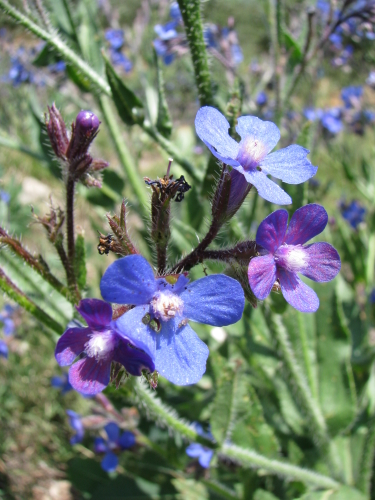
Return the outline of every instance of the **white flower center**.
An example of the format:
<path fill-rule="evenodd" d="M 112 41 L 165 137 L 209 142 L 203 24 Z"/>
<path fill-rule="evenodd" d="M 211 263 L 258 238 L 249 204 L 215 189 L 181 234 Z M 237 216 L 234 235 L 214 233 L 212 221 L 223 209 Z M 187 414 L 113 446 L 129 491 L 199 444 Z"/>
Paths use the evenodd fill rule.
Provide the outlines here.
<path fill-rule="evenodd" d="M 102 332 L 95 332 L 90 336 L 90 340 L 85 344 L 85 351 L 87 356 L 96 358 L 98 361 L 106 359 L 109 355 L 114 349 L 116 344 L 116 340 L 114 334 L 110 331 L 106 331 Z"/>
<path fill-rule="evenodd" d="M 175 294 L 168 291 L 163 292 L 157 292 L 153 299 L 151 303 L 152 311 L 155 317 L 164 321 L 168 321 L 177 315 L 181 315 L 183 311 L 183 302 L 179 296 Z"/>
<path fill-rule="evenodd" d="M 266 155 L 266 149 L 264 144 L 260 140 L 256 140 L 251 136 L 246 138 L 241 142 L 239 152 L 237 158 L 236 158 L 239 162 L 245 169 L 250 168 L 254 168 L 258 166 L 261 161 Z"/>
<path fill-rule="evenodd" d="M 299 272 L 304 269 L 308 266 L 308 258 L 307 254 L 305 250 L 302 246 L 294 246 L 282 245 L 277 251 L 275 255 L 275 259 L 279 264 L 279 265 L 292 272 Z"/>

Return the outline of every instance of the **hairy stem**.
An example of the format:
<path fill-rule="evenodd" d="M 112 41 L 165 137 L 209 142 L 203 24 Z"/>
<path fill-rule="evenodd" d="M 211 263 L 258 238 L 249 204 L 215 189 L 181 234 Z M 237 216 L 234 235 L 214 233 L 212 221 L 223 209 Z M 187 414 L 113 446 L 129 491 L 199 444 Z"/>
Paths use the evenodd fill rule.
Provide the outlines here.
<path fill-rule="evenodd" d="M 76 280 L 74 268 L 75 260 L 75 246 L 74 223 L 74 204 L 75 182 L 73 176 L 69 174 L 66 185 L 66 207 L 67 237 L 68 255 L 67 278 L 69 286 L 76 294 L 78 298 L 79 295 Z"/>
<path fill-rule="evenodd" d="M 193 63 L 196 83 L 199 98 L 201 106 L 212 105 L 213 101 L 212 88 L 206 49 L 204 40 L 202 23 L 201 19 L 200 10 L 201 5 L 200 0 L 178 0 L 178 2 L 185 27 L 188 42 Z"/>
<path fill-rule="evenodd" d="M 367 437 L 365 442 L 363 454 L 361 461 L 360 471 L 357 486 L 366 496 L 370 497 L 372 477 L 375 454 L 375 418 L 373 418 L 369 428 Z"/>
<path fill-rule="evenodd" d="M 64 329 L 63 327 L 41 309 L 24 294 L 6 275 L 0 267 L 0 289 L 6 294 L 13 300 L 30 313 L 49 328 L 55 332 L 60 335 L 63 333 Z"/>

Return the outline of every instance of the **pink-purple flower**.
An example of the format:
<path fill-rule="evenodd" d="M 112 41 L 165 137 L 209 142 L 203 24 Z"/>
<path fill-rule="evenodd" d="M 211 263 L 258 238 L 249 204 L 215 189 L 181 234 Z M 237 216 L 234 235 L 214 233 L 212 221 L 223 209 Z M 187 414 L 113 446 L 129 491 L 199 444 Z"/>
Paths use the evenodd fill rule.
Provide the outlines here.
<path fill-rule="evenodd" d="M 68 328 L 58 341 L 55 352 L 56 359 L 60 366 L 67 366 L 72 364 L 77 357 L 84 353 L 85 356 L 74 363 L 69 369 L 69 381 L 73 388 L 79 392 L 92 395 L 100 392 L 109 384 L 111 365 L 112 361 L 120 363 L 130 375 L 140 376 L 143 370 L 154 372 L 154 363 L 148 354 L 144 352 L 137 342 L 127 336 L 123 332 L 116 329 L 112 317 L 112 307 L 104 301 L 96 299 L 83 299 L 77 309 L 89 327 L 75 328 Z"/>
<path fill-rule="evenodd" d="M 244 294 L 241 286 L 236 280 L 221 274 L 208 276 L 191 283 L 185 275 L 156 278 L 152 268 L 145 258 L 139 255 L 131 255 L 117 260 L 108 267 L 101 281 L 100 287 L 103 298 L 108 301 L 119 304 L 127 304 L 136 306 L 118 319 L 114 324 L 117 329 L 128 334 L 155 362 L 155 369 L 168 380 L 178 385 L 186 385 L 196 383 L 206 371 L 206 362 L 209 352 L 207 347 L 188 324 L 189 320 L 216 326 L 222 326 L 232 324 L 241 318 L 244 306 Z"/>
<path fill-rule="evenodd" d="M 195 125 L 197 134 L 215 156 L 224 163 L 232 167 L 244 176 L 244 181 L 255 186 L 260 196 L 273 203 L 283 205 L 292 203 L 290 196 L 266 175 L 270 175 L 279 179 L 288 184 L 299 184 L 314 176 L 318 169 L 306 157 L 309 151 L 298 145 L 292 145 L 274 152 L 270 153 L 276 145 L 280 138 L 280 131 L 274 123 L 262 120 L 253 116 L 241 116 L 235 129 L 242 139 L 239 143 L 229 136 L 228 131 L 230 125 L 224 116 L 215 108 L 207 106 L 202 108 L 198 111 L 195 121 Z"/>
<path fill-rule="evenodd" d="M 277 279 L 282 293 L 288 303 L 301 312 L 315 312 L 319 306 L 319 300 L 315 292 L 298 277 L 298 273 L 317 282 L 327 282 L 332 280 L 339 272 L 341 265 L 340 257 L 335 249 L 329 243 L 321 242 L 303 246 L 306 242 L 323 231 L 328 221 L 328 214 L 322 206 L 315 204 L 309 204 L 297 210 L 292 217 L 288 226 L 288 212 L 284 210 L 277 210 L 264 219 L 257 230 L 256 243 L 261 248 L 259 256 L 251 259 L 248 269 L 249 284 L 256 297 L 260 300 L 266 299 Z"/>

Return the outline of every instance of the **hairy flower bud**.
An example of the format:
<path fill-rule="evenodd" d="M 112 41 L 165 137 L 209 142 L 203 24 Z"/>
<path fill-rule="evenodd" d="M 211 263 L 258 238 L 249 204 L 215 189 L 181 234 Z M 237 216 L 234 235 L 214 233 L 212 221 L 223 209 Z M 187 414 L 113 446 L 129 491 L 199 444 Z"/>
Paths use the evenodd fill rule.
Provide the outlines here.
<path fill-rule="evenodd" d="M 81 157 L 86 155 L 90 145 L 98 133 L 100 122 L 97 116 L 93 113 L 89 111 L 82 111 L 78 113 L 75 123 L 72 126 L 72 135 L 67 153 L 68 160 L 73 160 L 76 158 Z"/>
<path fill-rule="evenodd" d="M 244 180 L 242 175 L 234 169 L 229 172 L 228 167 L 224 165 L 214 197 L 212 205 L 212 215 L 214 220 L 218 220 L 220 223 L 224 223 L 234 216 L 244 201 L 252 186 L 245 181 Z"/>
<path fill-rule="evenodd" d="M 48 107 L 48 115 L 49 116 L 45 115 L 45 120 L 47 131 L 50 141 L 52 147 L 57 157 L 65 159 L 69 143 L 69 139 L 65 123 L 59 111 L 53 102 L 52 107 Z"/>

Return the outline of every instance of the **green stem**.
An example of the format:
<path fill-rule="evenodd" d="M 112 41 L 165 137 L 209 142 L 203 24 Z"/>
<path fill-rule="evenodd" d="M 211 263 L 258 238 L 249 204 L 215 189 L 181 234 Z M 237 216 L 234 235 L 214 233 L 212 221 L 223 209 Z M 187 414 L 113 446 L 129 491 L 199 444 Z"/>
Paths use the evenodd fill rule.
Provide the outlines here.
<path fill-rule="evenodd" d="M 140 208 L 144 216 L 149 216 L 148 211 L 145 207 L 149 204 L 147 193 L 143 182 L 136 167 L 132 157 L 128 150 L 121 134 L 108 98 L 105 96 L 99 96 L 99 102 L 103 115 L 105 121 L 115 146 L 118 155 L 130 185 L 140 205 Z"/>
<path fill-rule="evenodd" d="M 368 435 L 365 441 L 364 449 L 362 458 L 361 463 L 359 477 L 357 482 L 357 486 L 364 494 L 370 498 L 371 486 L 372 475 L 375 455 L 375 419 L 374 417 L 368 430 Z"/>
<path fill-rule="evenodd" d="M 281 106 L 280 97 L 280 45 L 279 47 L 281 33 L 280 35 L 280 0 L 269 0 L 269 16 L 270 34 L 272 51 L 274 75 L 273 75 L 275 95 L 275 122 L 278 124 L 280 120 L 280 104 Z"/>
<path fill-rule="evenodd" d="M 298 329 L 302 350 L 302 351 L 306 373 L 310 389 L 313 397 L 318 401 L 318 390 L 317 386 L 316 379 L 313 372 L 313 364 L 310 357 L 309 350 L 308 341 L 308 337 L 303 317 L 303 313 L 297 312 L 298 324 Z"/>
<path fill-rule="evenodd" d="M 224 455 L 241 463 L 245 467 L 258 469 L 261 468 L 266 470 L 280 477 L 284 477 L 322 488 L 337 489 L 340 485 L 339 483 L 327 476 L 322 475 L 309 470 L 265 457 L 252 450 L 244 449 L 234 445 L 224 444 L 219 452 Z"/>
<path fill-rule="evenodd" d="M 239 496 L 233 491 L 223 485 L 212 479 L 207 479 L 203 478 L 199 481 L 206 486 L 213 492 L 225 499 L 230 500 L 239 500 Z"/>
<path fill-rule="evenodd" d="M 201 106 L 212 105 L 213 103 L 212 87 L 204 38 L 200 10 L 201 4 L 200 0 L 178 0 L 178 2 L 185 27 L 188 42 L 193 63 L 196 83 L 199 98 Z"/>
<path fill-rule="evenodd" d="M 292 384 L 292 388 L 303 407 L 305 413 L 313 428 L 313 434 L 323 454 L 327 454 L 328 456 L 331 468 L 335 475 L 340 475 L 341 466 L 338 462 L 338 455 L 333 443 L 329 437 L 325 420 L 318 402 L 312 395 L 310 387 L 300 366 L 297 361 L 296 357 L 289 339 L 287 331 L 279 315 L 268 312 L 266 315 L 272 333 L 277 342 L 279 350 Z"/>
<path fill-rule="evenodd" d="M 371 288 L 373 284 L 374 280 L 375 257 L 375 233 L 371 233 L 369 239 L 368 246 L 368 250 L 366 266 L 366 281 L 367 287 Z"/>
<path fill-rule="evenodd" d="M 262 468 L 276 475 L 290 479 L 293 479 L 322 488 L 337 488 L 341 485 L 334 480 L 328 477 L 303 468 L 288 464 L 281 461 L 270 459 L 252 450 L 226 444 L 220 446 L 213 442 L 198 435 L 192 426 L 187 421 L 180 419 L 176 411 L 163 403 L 146 385 L 139 377 L 134 383 L 135 398 L 135 402 L 147 415 L 158 423 L 192 441 L 200 443 L 209 448 L 217 450 L 220 455 L 225 456 L 241 463 L 246 467 L 253 468 Z"/>
<path fill-rule="evenodd" d="M 59 335 L 63 334 L 64 328 L 35 304 L 27 297 L 23 293 L 5 274 L 3 270 L 0 267 L 0 289 L 6 294 L 13 300 L 30 313 L 40 321 Z"/>

